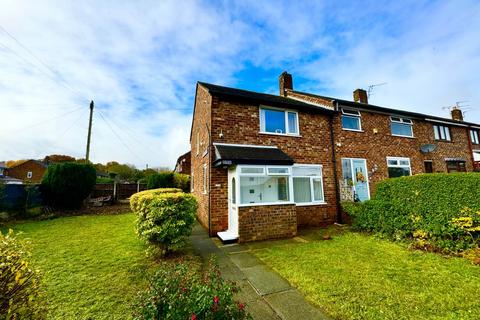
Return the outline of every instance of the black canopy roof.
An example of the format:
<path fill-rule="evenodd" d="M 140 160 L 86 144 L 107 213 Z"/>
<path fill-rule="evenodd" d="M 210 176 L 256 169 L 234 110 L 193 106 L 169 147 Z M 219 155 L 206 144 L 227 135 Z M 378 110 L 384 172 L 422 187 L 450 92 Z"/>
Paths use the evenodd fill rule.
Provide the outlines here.
<path fill-rule="evenodd" d="M 213 164 L 216 166 L 239 164 L 253 164 L 286 165 L 291 165 L 295 162 L 286 153 L 275 147 L 270 147 L 239 145 L 218 144 L 214 144 L 216 154 L 216 158 Z"/>

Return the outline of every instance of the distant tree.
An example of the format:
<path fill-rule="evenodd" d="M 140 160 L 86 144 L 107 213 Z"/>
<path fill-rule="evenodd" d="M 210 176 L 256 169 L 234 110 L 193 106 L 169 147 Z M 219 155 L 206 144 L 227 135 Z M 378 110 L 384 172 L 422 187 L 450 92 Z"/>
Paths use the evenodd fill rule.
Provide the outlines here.
<path fill-rule="evenodd" d="M 110 173 L 115 173 L 117 178 L 121 180 L 128 181 L 134 181 L 136 170 L 134 166 L 125 164 L 120 164 L 116 163 L 118 164 L 111 164 L 107 166 L 109 174 Z"/>
<path fill-rule="evenodd" d="M 65 208 L 76 208 L 81 206 L 82 202 L 91 192 L 96 180 L 96 173 L 94 167 L 88 164 L 68 163 L 53 164 L 49 166 L 43 178 L 41 188 L 44 195 L 48 203 L 56 207 Z"/>
<path fill-rule="evenodd" d="M 63 155 L 53 154 L 45 157 L 43 161 L 44 162 L 48 164 L 54 163 L 71 162 L 75 162 L 76 160 L 75 158 L 67 155 Z"/>

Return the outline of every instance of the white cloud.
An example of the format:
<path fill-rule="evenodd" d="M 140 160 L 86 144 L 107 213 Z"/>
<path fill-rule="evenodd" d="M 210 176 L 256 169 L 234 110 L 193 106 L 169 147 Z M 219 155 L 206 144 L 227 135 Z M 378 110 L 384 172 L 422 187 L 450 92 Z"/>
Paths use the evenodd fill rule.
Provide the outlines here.
<path fill-rule="evenodd" d="M 297 89 L 350 99 L 353 89 L 388 81 L 388 85 L 376 88 L 371 102 L 381 105 L 390 106 L 446 116 L 441 107 L 466 99 L 476 110 L 466 114 L 468 120 L 480 122 L 480 62 L 478 34 L 480 27 L 480 11 L 478 3 L 465 1 L 431 3 L 418 1 L 384 4 L 361 4 L 307 1 L 303 2 L 229 1 L 213 3 L 196 1 L 38 1 L 0 0 L 0 24 L 58 73 L 53 73 L 0 30 L 0 109 L 2 113 L 2 125 L 0 133 L 0 160 L 24 158 L 40 158 L 53 152 L 83 157 L 85 152 L 88 102 L 92 99 L 96 101 L 91 157 L 96 163 L 114 160 L 145 166 L 173 166 L 175 159 L 189 148 L 188 142 L 195 82 L 201 80 L 234 86 L 240 80 L 256 84 L 254 79 L 237 79 L 238 73 L 251 65 L 269 73 L 285 69 L 293 72 Z M 258 91 L 276 91 L 277 73 L 268 83 L 263 75 Z M 100 116 L 100 111 L 121 138 L 121 142 Z M 45 121 L 80 107 L 84 108 L 57 119 Z"/>

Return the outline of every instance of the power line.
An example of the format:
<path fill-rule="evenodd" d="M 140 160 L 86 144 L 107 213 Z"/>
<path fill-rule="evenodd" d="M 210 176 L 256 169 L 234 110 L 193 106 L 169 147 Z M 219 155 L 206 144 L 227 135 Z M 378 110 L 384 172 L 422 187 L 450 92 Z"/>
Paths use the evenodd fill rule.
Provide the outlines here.
<path fill-rule="evenodd" d="M 33 66 L 43 74 L 55 82 L 61 85 L 75 93 L 84 100 L 83 94 L 79 91 L 70 86 L 66 80 L 61 77 L 59 77 L 59 73 L 54 70 L 54 69 L 50 67 L 37 56 L 29 49 L 24 45 L 16 38 L 8 32 L 5 28 L 0 25 L 0 29 L 11 38 L 26 51 L 33 57 L 38 61 L 48 70 L 55 76 L 53 77 L 40 68 L 35 64 L 23 57 L 18 52 L 4 44 L 0 43 L 0 45 L 11 52 L 24 61 Z M 57 80 L 62 80 L 60 81 Z"/>
<path fill-rule="evenodd" d="M 87 113 L 85 112 L 89 110 L 87 108 L 85 111 L 81 113 L 79 117 L 75 120 L 73 121 L 72 125 L 71 125 L 59 136 L 61 137 L 65 136 L 73 127 L 77 125 L 79 121 L 79 120 Z"/>
<path fill-rule="evenodd" d="M 103 115 L 103 113 L 99 110 L 98 109 L 98 113 L 102 119 L 107 125 L 121 143 L 136 157 L 140 160 L 144 160 L 136 154 L 124 141 L 117 133 L 110 124 L 107 120 Z"/>
<path fill-rule="evenodd" d="M 29 126 L 19 129 L 17 130 L 24 130 L 33 128 L 43 124 L 47 122 L 61 118 L 67 115 L 75 112 L 83 108 L 84 107 L 81 107 L 77 108 L 61 114 L 61 115 L 51 118 L 45 120 Z"/>

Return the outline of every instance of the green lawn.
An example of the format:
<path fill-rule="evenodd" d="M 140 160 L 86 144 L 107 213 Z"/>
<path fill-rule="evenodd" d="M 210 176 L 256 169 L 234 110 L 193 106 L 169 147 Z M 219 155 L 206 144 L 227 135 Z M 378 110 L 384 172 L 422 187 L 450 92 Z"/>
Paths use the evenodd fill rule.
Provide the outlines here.
<path fill-rule="evenodd" d="M 130 305 L 138 290 L 146 286 L 145 272 L 151 265 L 145 254 L 145 246 L 134 233 L 134 214 L 122 214 L 120 215 L 85 216 L 68 217 L 38 222 L 30 222 L 9 226 L 17 232 L 24 232 L 22 237 L 30 239 L 32 243 L 33 263 L 43 274 L 43 284 L 46 291 L 50 319 L 129 319 L 131 312 Z"/>
<path fill-rule="evenodd" d="M 463 258 L 446 258 L 435 254 L 409 250 L 403 245 L 360 234 L 347 232 L 333 237 L 333 240 L 322 241 L 319 236 L 311 237 L 309 243 L 274 242 L 254 251 L 256 255 L 287 279 L 304 293 L 309 300 L 336 319 L 478 319 L 480 314 L 480 267 L 472 265 Z"/>

